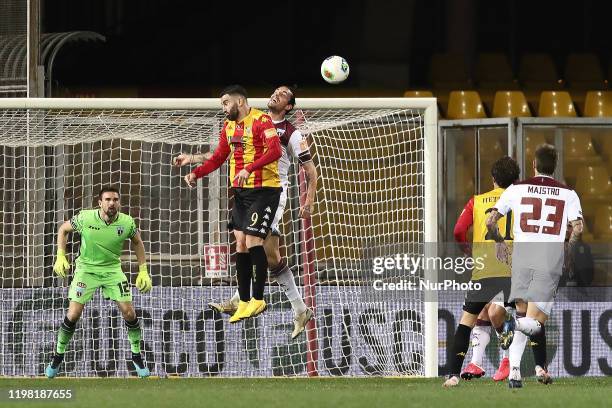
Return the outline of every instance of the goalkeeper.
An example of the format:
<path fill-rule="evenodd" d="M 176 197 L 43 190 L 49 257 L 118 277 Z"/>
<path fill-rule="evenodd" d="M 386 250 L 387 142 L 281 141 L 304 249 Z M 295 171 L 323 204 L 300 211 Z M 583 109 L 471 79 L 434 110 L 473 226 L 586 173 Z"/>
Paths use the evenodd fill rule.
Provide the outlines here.
<path fill-rule="evenodd" d="M 152 283 L 147 271 L 144 245 L 133 218 L 126 214 L 120 212 L 120 198 L 119 191 L 112 187 L 103 187 L 99 193 L 99 209 L 82 210 L 69 221 L 63 223 L 59 229 L 57 244 L 58 248 L 54 271 L 63 279 L 70 267 L 65 253 L 67 236 L 70 232 L 77 231 L 81 236 L 80 256 L 76 259 L 76 266 L 73 279 L 69 289 L 69 309 L 58 331 L 56 351 L 52 361 L 46 368 L 47 378 L 54 378 L 57 374 L 68 344 L 75 331 L 76 325 L 86 303 L 91 300 L 97 289 L 101 288 L 105 298 L 115 300 L 125 320 L 132 354 L 132 361 L 139 377 L 148 377 L 150 373 L 141 356 L 141 333 L 140 324 L 133 307 L 131 290 L 129 282 L 122 270 L 120 258 L 124 241 L 129 239 L 134 246 L 139 266 L 139 272 L 136 282 L 137 288 L 144 293 L 151 289 Z"/>

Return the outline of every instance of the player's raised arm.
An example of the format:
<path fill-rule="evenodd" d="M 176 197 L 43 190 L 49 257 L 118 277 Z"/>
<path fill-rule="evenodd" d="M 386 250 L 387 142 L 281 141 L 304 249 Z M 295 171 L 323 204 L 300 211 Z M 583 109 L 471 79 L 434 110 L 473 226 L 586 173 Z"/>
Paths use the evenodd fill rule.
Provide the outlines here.
<path fill-rule="evenodd" d="M 183 178 L 189 187 L 195 186 L 196 180 L 205 176 L 217 169 L 223 164 L 230 154 L 231 151 L 227 139 L 224 127 L 221 133 L 219 145 L 215 151 L 206 162 L 196 168 Z"/>
<path fill-rule="evenodd" d="M 57 242 L 57 251 L 56 260 L 53 268 L 55 273 L 62 278 L 66 278 L 66 272 L 71 267 L 66 257 L 66 248 L 67 238 L 68 234 L 74 231 L 73 227 L 70 221 L 65 221 L 60 227 L 58 231 Z"/>
<path fill-rule="evenodd" d="M 314 200 L 316 195 L 317 187 L 318 174 L 315 165 L 311 160 L 307 162 L 302 164 L 303 169 L 304 169 L 307 186 L 307 193 L 305 201 L 299 212 L 299 216 L 303 218 L 308 216 L 313 213 L 313 208 Z"/>
<path fill-rule="evenodd" d="M 207 152 L 203 154 L 188 154 L 182 153 L 177 156 L 173 158 L 172 163 L 175 166 L 180 167 L 189 164 L 203 163 L 204 161 L 209 160 L 212 156 L 212 152 Z"/>

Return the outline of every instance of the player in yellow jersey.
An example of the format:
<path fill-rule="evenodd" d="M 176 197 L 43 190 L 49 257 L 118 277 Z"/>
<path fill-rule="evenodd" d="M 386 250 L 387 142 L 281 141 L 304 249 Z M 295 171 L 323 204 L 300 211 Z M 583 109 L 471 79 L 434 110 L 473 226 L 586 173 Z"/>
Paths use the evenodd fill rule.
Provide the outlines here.
<path fill-rule="evenodd" d="M 230 181 L 234 195 L 234 202 L 231 219 L 236 240 L 236 267 L 240 300 L 237 310 L 228 321 L 235 323 L 243 319 L 254 317 L 263 312 L 267 306 L 263 298 L 265 284 L 267 277 L 268 262 L 263 244 L 271 228 L 271 221 L 276 213 L 282 189 L 278 169 L 278 164 L 282 151 L 278 134 L 270 116 L 248 105 L 246 89 L 238 85 L 232 85 L 223 90 L 221 94 L 221 104 L 226 117 L 220 136 L 219 145 L 211 157 L 201 165 L 185 176 L 185 182 L 192 187 L 196 180 L 219 168 L 229 157 Z"/>
<path fill-rule="evenodd" d="M 520 170 L 516 162 L 511 157 L 503 157 L 494 163 L 491 170 L 494 190 L 475 196 L 468 201 L 455 226 L 455 238 L 466 254 L 476 259 L 481 258 L 484 268 L 474 269 L 471 281 L 480 283 L 480 290 L 471 290 L 466 293 L 462 316 L 455 335 L 453 347 L 451 373 L 443 385 L 447 387 L 457 386 L 459 382 L 461 368 L 469 347 L 470 334 L 479 319 L 484 323 L 488 314 L 491 324 L 498 332 L 502 332 L 506 311 L 503 303 L 509 298 L 511 279 L 511 271 L 509 265 L 498 260 L 496 256 L 495 242 L 489 237 L 486 222 L 488 213 L 495 204 L 504 190 L 519 178 Z M 501 234 L 505 234 L 507 240 L 511 240 L 511 212 L 506 217 L 499 220 L 499 229 Z M 477 364 L 469 363 L 473 366 L 460 376 L 467 379 L 483 376 L 484 372 Z M 481 330 L 477 338 L 481 360 L 489 336 L 485 330 Z M 471 247 L 467 241 L 467 230 L 473 227 L 473 238 Z M 486 307 L 488 312 L 481 314 Z"/>

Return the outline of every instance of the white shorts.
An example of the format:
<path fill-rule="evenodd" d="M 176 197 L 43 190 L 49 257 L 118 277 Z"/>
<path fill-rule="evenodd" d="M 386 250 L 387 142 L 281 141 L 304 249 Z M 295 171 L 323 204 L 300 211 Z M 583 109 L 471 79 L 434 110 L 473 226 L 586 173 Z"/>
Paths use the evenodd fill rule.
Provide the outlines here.
<path fill-rule="evenodd" d="M 283 186 L 283 189 L 281 193 L 278 205 L 277 210 L 271 225 L 271 234 L 273 235 L 280 236 L 281 234 L 279 226 L 282 220 L 287 200 L 287 194 L 288 186 Z"/>
<path fill-rule="evenodd" d="M 540 310 L 548 315 L 550 314 L 556 293 L 561 274 L 557 272 L 543 271 L 530 268 L 520 267 L 513 267 L 512 272 L 510 301 L 521 300 L 535 303 Z"/>

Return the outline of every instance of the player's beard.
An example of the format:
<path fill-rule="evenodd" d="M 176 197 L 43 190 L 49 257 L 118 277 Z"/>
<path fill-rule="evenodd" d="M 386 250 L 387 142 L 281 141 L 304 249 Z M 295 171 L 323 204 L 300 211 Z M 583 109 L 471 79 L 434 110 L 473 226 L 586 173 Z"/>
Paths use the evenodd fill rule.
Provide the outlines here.
<path fill-rule="evenodd" d="M 116 215 L 118 211 L 117 208 L 111 208 L 110 207 L 104 212 L 111 221 Z"/>
<path fill-rule="evenodd" d="M 230 108 L 230 110 L 226 114 L 227 119 L 231 121 L 235 121 L 238 119 L 239 113 L 238 106 L 235 105 Z"/>

